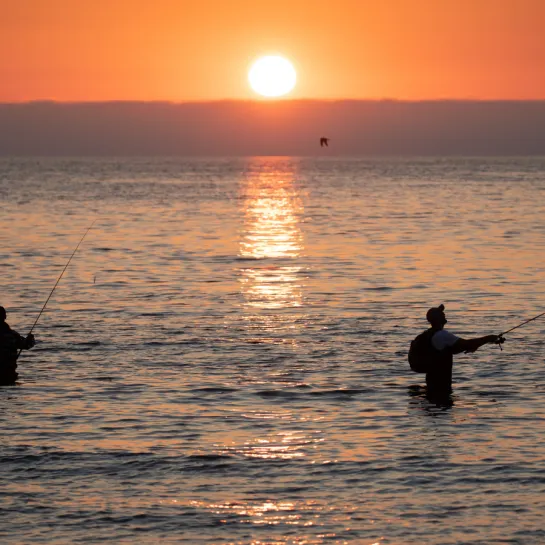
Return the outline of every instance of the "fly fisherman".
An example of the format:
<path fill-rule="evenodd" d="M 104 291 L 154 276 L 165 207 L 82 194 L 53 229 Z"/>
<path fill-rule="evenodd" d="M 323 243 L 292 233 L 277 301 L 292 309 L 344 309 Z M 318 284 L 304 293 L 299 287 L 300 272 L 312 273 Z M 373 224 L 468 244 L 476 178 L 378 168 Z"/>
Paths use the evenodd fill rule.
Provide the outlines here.
<path fill-rule="evenodd" d="M 504 342 L 502 335 L 488 335 L 483 337 L 468 339 L 461 338 L 444 329 L 447 321 L 444 311 L 445 307 L 441 304 L 440 306 L 431 308 L 427 311 L 426 318 L 432 327 L 417 337 L 411 344 L 411 349 L 409 353 L 409 361 L 413 370 L 426 373 L 426 380 L 428 396 L 433 397 L 446 397 L 452 392 L 452 377 L 453 355 L 463 352 L 474 352 L 485 344 L 500 344 Z"/>
<path fill-rule="evenodd" d="M 6 385 L 13 384 L 19 376 L 16 371 L 17 365 L 17 359 L 19 350 L 32 348 L 35 344 L 34 336 L 30 333 L 26 338 L 10 328 L 6 321 L 6 311 L 4 307 L 0 306 L 0 385 Z"/>

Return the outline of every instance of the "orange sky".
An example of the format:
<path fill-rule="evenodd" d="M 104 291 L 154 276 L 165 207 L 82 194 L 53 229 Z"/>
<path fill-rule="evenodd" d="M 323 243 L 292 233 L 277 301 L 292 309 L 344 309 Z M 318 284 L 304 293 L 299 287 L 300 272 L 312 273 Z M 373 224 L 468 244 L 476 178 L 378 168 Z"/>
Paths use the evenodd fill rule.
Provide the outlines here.
<path fill-rule="evenodd" d="M 297 68 L 299 83 L 290 98 L 386 98 L 411 99 L 457 98 L 545 99 L 545 0 L 87 0 L 1 0 L 0 31 L 0 102 L 13 102 L 42 99 L 65 101 L 126 100 L 168 100 L 177 102 L 256 97 L 247 85 L 248 64 L 261 54 L 280 53 L 291 59 Z"/>

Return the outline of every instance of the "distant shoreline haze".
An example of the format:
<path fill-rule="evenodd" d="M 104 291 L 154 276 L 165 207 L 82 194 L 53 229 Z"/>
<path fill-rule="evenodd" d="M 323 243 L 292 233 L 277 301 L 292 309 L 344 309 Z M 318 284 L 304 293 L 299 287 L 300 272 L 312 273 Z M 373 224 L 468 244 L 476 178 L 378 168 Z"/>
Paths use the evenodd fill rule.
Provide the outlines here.
<path fill-rule="evenodd" d="M 494 156 L 545 155 L 545 100 L 517 101 L 440 100 L 412 102 L 389 100 L 322 100 L 227 101 L 174 103 L 162 102 L 99 102 L 77 103 L 37 102 L 0 104 L 0 156 L 238 156 L 261 155 L 325 156 L 392 155 Z M 323 136 L 330 138 L 329 147 L 320 148 L 319 138 Z"/>

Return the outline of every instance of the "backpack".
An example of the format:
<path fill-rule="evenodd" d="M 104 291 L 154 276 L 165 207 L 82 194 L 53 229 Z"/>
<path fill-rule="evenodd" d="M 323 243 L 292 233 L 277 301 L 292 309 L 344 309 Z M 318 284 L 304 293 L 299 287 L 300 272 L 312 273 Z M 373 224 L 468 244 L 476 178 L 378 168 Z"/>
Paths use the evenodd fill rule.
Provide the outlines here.
<path fill-rule="evenodd" d="M 433 336 L 438 330 L 431 328 L 416 336 L 415 339 L 411 342 L 408 356 L 408 360 L 412 371 L 419 373 L 427 373 L 431 368 L 434 362 L 437 358 L 438 351 L 432 346 L 431 341 Z"/>

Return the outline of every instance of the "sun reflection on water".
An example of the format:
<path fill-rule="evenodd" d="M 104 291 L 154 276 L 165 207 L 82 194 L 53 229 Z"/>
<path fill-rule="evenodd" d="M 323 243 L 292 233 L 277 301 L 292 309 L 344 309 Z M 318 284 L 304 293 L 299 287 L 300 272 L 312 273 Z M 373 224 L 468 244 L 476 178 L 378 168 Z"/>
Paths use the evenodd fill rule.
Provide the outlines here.
<path fill-rule="evenodd" d="M 298 189 L 295 183 L 295 170 L 293 166 L 284 164 L 279 170 L 277 162 L 274 166 L 257 161 L 250 166 L 248 174 L 242 182 L 244 225 L 239 248 L 239 257 L 251 263 L 241 268 L 241 287 L 247 306 L 273 309 L 302 306 L 303 300 L 301 280 L 302 267 L 294 260 L 303 254 L 304 246 L 303 235 L 300 225 L 303 209 Z"/>
<path fill-rule="evenodd" d="M 342 534 L 351 531 L 350 523 L 353 518 L 349 515 L 337 513 L 335 506 L 311 499 L 283 500 L 274 500 L 268 497 L 262 501 L 248 501 L 242 498 L 234 498 L 230 500 L 225 498 L 214 502 L 191 500 L 191 506 L 198 510 L 204 510 L 219 516 L 221 524 L 231 524 L 235 523 L 258 527 L 286 526 L 293 527 L 289 532 L 289 536 L 285 535 L 279 539 L 262 541 L 254 538 L 249 545 L 286 545 L 290 543 L 294 545 L 318 545 L 326 542 L 347 543 Z M 373 538 L 359 540 L 358 544 L 379 545 L 384 542 L 386 536 L 382 536 Z M 358 513 L 358 506 L 354 505 L 345 506 L 354 513 Z M 326 527 L 326 520 L 333 521 L 337 528 Z M 369 524 L 374 524 L 375 520 L 371 520 Z"/>
<path fill-rule="evenodd" d="M 203 507 L 220 515 L 236 515 L 240 523 L 262 524 L 269 525 L 283 524 L 308 526 L 313 524 L 311 521 L 303 522 L 300 514 L 296 512 L 296 507 L 294 503 L 287 501 L 276 502 L 271 500 L 267 501 L 254 503 L 244 502 L 221 502 L 206 504 L 197 501 L 192 502 L 195 507 Z M 222 520 L 224 524 L 228 520 Z"/>
<path fill-rule="evenodd" d="M 221 455 L 234 456 L 238 458 L 272 460 L 291 460 L 305 458 L 311 454 L 315 455 L 320 448 L 325 439 L 321 430 L 304 431 L 299 429 L 286 429 L 273 434 L 255 433 L 249 434 L 238 434 L 231 431 L 223 433 L 218 433 L 218 443 L 216 443 L 216 452 Z"/>

